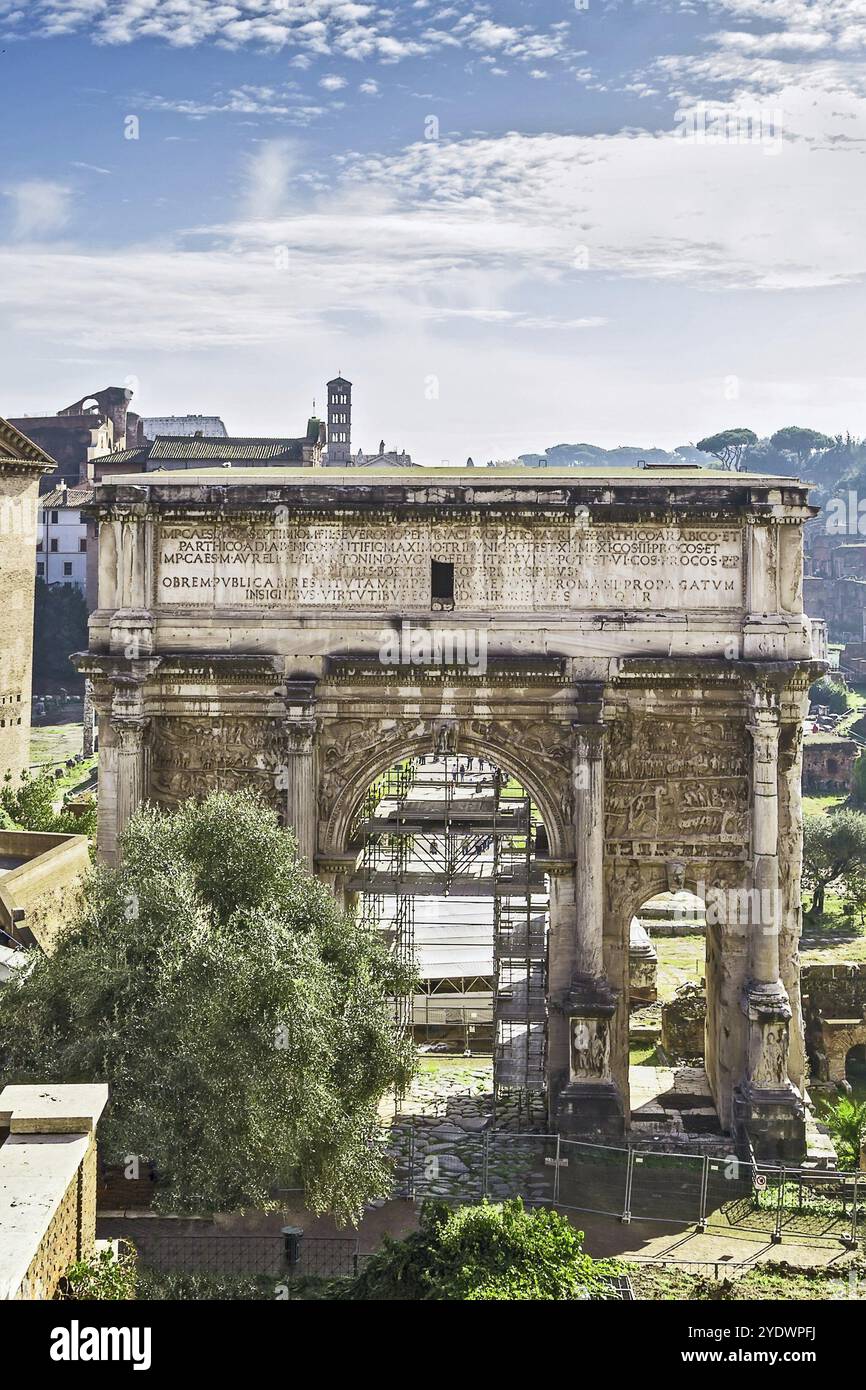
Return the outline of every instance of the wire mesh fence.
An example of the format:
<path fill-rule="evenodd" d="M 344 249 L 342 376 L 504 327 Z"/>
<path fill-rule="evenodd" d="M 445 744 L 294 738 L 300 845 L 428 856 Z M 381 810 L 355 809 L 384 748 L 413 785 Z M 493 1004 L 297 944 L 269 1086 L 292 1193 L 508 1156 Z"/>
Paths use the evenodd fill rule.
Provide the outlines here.
<path fill-rule="evenodd" d="M 595 1144 L 551 1135 L 494 1131 L 464 1133 L 456 1126 L 432 1124 L 401 1129 L 391 1188 L 384 1198 L 441 1199 L 458 1204 L 520 1196 L 528 1205 L 555 1207 L 561 1211 L 609 1216 L 625 1223 L 642 1221 L 712 1232 L 734 1231 L 764 1239 L 769 1243 L 839 1243 L 851 1249 L 862 1238 L 866 1217 L 866 1173 L 784 1168 L 728 1156 L 659 1152 L 641 1148 Z M 270 1233 L 193 1232 L 173 1234 L 139 1221 L 134 1239 L 142 1265 L 156 1272 L 262 1276 L 284 1281 L 302 1277 L 352 1278 L 358 1271 L 361 1258 L 357 1237 L 310 1237 L 293 1227 Z"/>
<path fill-rule="evenodd" d="M 227 1276 L 253 1275 L 285 1280 L 304 1277 L 340 1278 L 353 1277 L 358 1271 L 359 1243 L 356 1238 L 310 1237 L 297 1233 L 290 1236 L 282 1232 L 263 1234 L 231 1234 L 209 1232 L 177 1235 L 136 1231 L 133 1242 L 140 1262 L 145 1268 L 162 1273 L 205 1274 Z"/>
<path fill-rule="evenodd" d="M 464 1202 L 520 1196 L 530 1205 L 554 1205 L 562 1209 L 615 1217 L 625 1222 L 646 1221 L 707 1230 L 739 1230 L 766 1236 L 769 1241 L 828 1241 L 851 1245 L 862 1237 L 866 1220 L 866 1173 L 845 1173 L 758 1164 L 735 1155 L 687 1154 L 569 1140 L 553 1135 L 488 1131 L 469 1134 L 449 1125 L 403 1126 L 395 1150 L 394 1185 L 388 1196 L 419 1200 L 427 1197 Z"/>

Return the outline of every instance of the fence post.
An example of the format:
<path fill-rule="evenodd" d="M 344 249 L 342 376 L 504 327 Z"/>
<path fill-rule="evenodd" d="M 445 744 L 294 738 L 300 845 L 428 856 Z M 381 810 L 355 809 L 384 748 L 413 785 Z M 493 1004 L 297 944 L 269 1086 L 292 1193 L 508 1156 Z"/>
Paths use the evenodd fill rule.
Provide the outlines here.
<path fill-rule="evenodd" d="M 853 1201 L 851 1219 L 851 1228 L 850 1235 L 842 1238 L 842 1245 L 849 1249 L 856 1249 L 857 1243 L 858 1211 L 858 1173 L 854 1172 L 853 1176 L 854 1180 L 853 1189 Z"/>
<path fill-rule="evenodd" d="M 408 1196 L 409 1200 L 414 1202 L 416 1197 L 415 1188 L 415 1154 L 416 1150 L 415 1137 L 415 1116 L 413 1115 L 409 1130 L 408 1179 Z"/>
<path fill-rule="evenodd" d="M 482 1198 L 487 1199 L 489 1190 L 489 1142 L 490 1136 L 489 1131 L 484 1131 L 482 1138 Z"/>
<path fill-rule="evenodd" d="M 284 1253 L 287 1269 L 291 1275 L 301 1261 L 301 1245 L 304 1234 L 303 1228 L 292 1226 L 284 1226 L 281 1232 L 284 1239 Z"/>
<path fill-rule="evenodd" d="M 554 1176 L 553 1205 L 558 1205 L 560 1192 L 560 1172 L 561 1150 L 561 1135 L 557 1133 L 556 1140 L 556 1146 Z"/>
<path fill-rule="evenodd" d="M 779 1171 L 779 1186 L 775 1228 L 771 1237 L 771 1242 L 775 1244 L 782 1244 L 782 1222 L 786 1180 L 786 1171 L 784 1165 Z"/>
<path fill-rule="evenodd" d="M 624 1200 L 624 1208 L 620 1219 L 622 1224 L 630 1224 L 631 1220 L 631 1210 L 630 1210 L 635 1152 L 634 1148 L 630 1146 L 628 1149 L 626 1180 L 626 1186 Z"/>
<path fill-rule="evenodd" d="M 709 1155 L 705 1153 L 703 1157 L 701 1185 L 699 1204 L 699 1215 L 697 1225 L 697 1229 L 698 1233 L 705 1233 L 707 1225 L 707 1217 L 706 1210 L 707 1202 L 709 1167 Z"/>

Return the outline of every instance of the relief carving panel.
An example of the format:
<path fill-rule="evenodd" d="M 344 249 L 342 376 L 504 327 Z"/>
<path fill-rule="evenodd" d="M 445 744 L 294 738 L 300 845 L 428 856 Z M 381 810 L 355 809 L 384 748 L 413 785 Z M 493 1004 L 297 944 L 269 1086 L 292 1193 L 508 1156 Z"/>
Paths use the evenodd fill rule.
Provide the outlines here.
<path fill-rule="evenodd" d="M 282 748 L 282 732 L 278 721 L 230 716 L 206 718 L 157 716 L 152 721 L 149 744 L 150 754 L 149 797 L 161 805 L 173 807 L 189 797 L 202 795 L 213 790 L 236 791 L 249 786 L 257 787 L 268 803 L 281 810 L 284 799 L 279 790 L 281 769 L 285 760 Z"/>
<path fill-rule="evenodd" d="M 611 728 L 606 759 L 605 834 L 610 857 L 718 860 L 743 860 L 749 851 L 751 746 L 743 723 L 721 717 L 697 722 L 634 715 L 616 721 Z"/>

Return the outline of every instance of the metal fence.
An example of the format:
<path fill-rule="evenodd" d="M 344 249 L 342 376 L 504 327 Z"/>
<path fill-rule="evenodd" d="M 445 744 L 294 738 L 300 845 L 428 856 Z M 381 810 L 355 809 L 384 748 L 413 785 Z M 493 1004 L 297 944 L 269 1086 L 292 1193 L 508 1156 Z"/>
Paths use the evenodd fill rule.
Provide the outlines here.
<path fill-rule="evenodd" d="M 642 1221 L 711 1233 L 737 1232 L 775 1243 L 830 1243 L 852 1248 L 862 1236 L 866 1217 L 866 1174 L 787 1168 L 710 1155 L 657 1152 L 641 1148 L 599 1145 L 555 1136 L 488 1131 L 457 1135 L 427 1126 L 411 1126 L 400 1134 L 392 1189 L 385 1197 L 419 1200 L 437 1198 L 459 1203 L 519 1196 L 529 1205 L 613 1217 L 624 1223 Z M 140 1220 L 133 1239 L 142 1265 L 158 1272 L 261 1276 L 283 1280 L 309 1276 L 345 1279 L 357 1274 L 361 1260 L 357 1238 L 305 1236 L 291 1227 L 275 1233 L 232 1234 L 215 1231 L 176 1234 L 152 1229 Z M 714 1267 L 731 1269 L 729 1262 L 712 1262 Z"/>
<path fill-rule="evenodd" d="M 866 1216 L 866 1174 L 791 1168 L 761 1164 L 731 1156 L 671 1153 L 624 1146 L 607 1146 L 553 1136 L 489 1131 L 441 1140 L 434 1127 L 405 1128 L 395 1151 L 395 1183 L 389 1196 L 418 1200 L 429 1197 L 462 1202 L 518 1196 L 533 1205 L 554 1205 L 565 1210 L 617 1217 L 621 1222 L 645 1221 L 706 1230 L 734 1230 L 766 1236 L 770 1242 L 838 1242 L 850 1248 L 862 1237 Z"/>
<path fill-rule="evenodd" d="M 330 1278 L 353 1277 L 359 1268 L 359 1243 L 357 1238 L 308 1237 L 301 1234 L 228 1234 L 220 1232 L 177 1234 L 137 1230 L 132 1241 L 143 1267 L 160 1273 L 209 1274 L 224 1276 L 261 1276 L 282 1280 L 309 1276 Z"/>

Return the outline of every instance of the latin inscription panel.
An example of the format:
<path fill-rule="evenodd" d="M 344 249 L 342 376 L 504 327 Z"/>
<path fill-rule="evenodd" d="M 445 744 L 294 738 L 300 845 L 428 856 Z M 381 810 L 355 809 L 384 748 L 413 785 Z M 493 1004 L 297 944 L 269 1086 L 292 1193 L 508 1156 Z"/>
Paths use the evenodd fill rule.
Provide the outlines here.
<path fill-rule="evenodd" d="M 473 518 L 462 521 L 292 517 L 284 522 L 162 523 L 156 552 L 155 597 L 160 605 L 279 609 L 356 607 L 396 612 L 431 606 L 431 560 L 453 563 L 456 607 L 496 611 L 599 609 L 693 609 L 740 608 L 743 603 L 742 531 L 735 526 L 638 524 L 632 526 L 564 521 L 560 513 L 530 520 Z"/>

